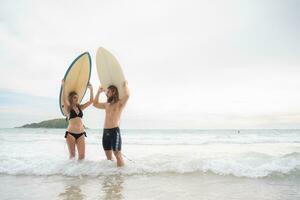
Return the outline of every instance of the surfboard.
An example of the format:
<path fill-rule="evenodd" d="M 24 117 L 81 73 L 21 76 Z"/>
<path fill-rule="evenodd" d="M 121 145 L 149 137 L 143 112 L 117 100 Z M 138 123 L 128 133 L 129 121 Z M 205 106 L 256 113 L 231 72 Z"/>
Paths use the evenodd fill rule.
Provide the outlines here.
<path fill-rule="evenodd" d="M 102 47 L 101 47 L 97 49 L 96 58 L 96 62 L 98 75 L 101 85 L 106 89 L 111 85 L 113 85 L 117 87 L 119 92 L 119 97 L 121 98 L 123 97 L 125 92 L 124 89 L 123 85 L 125 80 L 124 74 L 120 65 L 116 58 L 114 57 L 112 53 Z"/>
<path fill-rule="evenodd" d="M 75 59 L 68 68 L 64 76 L 64 88 L 61 86 L 59 98 L 59 104 L 61 112 L 65 117 L 67 113 L 64 113 L 63 106 L 63 88 L 64 90 L 65 98 L 68 98 L 68 94 L 73 91 L 75 91 L 78 95 L 79 102 L 81 102 L 84 96 L 90 79 L 91 71 L 91 58 L 89 53 L 88 52 L 84 52 Z"/>

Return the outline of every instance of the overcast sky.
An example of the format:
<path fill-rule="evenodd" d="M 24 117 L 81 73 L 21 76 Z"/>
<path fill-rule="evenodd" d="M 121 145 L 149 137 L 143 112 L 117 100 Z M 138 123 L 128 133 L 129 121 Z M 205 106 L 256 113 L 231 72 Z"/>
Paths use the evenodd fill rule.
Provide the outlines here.
<path fill-rule="evenodd" d="M 122 118 L 121 126 L 125 128 L 300 128 L 300 39 L 300 1 L 284 0 L 238 0 L 219 1 L 165 0 L 138 0 L 134 1 L 108 0 L 83 1 L 73 0 L 66 1 L 0 0 L 0 65 L 1 69 L 0 86 L 0 127 L 10 127 L 51 118 L 61 117 L 58 105 L 58 96 L 60 88 L 60 82 L 73 59 L 83 52 L 90 51 L 92 58 L 92 74 L 91 81 L 96 91 L 99 84 L 95 63 L 95 54 L 98 47 L 102 46 L 111 51 L 117 58 L 122 66 L 131 91 L 130 100 Z M 103 112 L 91 107 L 86 110 L 84 119 L 87 126 L 94 128 L 102 128 Z M 26 103 L 21 101 L 26 98 Z"/>

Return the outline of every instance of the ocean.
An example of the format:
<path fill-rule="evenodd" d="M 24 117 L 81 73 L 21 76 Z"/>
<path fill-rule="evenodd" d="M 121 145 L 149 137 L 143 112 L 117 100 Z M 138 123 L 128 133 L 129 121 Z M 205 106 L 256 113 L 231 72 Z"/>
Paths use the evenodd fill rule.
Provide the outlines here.
<path fill-rule="evenodd" d="M 263 199 L 275 200 L 279 199 L 294 200 L 300 199 L 300 130 L 193 130 L 129 130 L 121 129 L 122 141 L 122 151 L 124 155 L 125 167 L 117 169 L 115 161 L 106 161 L 102 146 L 102 130 L 88 129 L 86 141 L 86 159 L 80 162 L 76 160 L 69 160 L 67 147 L 64 137 L 65 129 L 33 129 L 13 128 L 11 129 L 0 129 L 0 199 L 10 200 L 17 199 L 117 199 L 172 199 L 176 200 L 203 199 L 240 199 L 244 200 Z"/>

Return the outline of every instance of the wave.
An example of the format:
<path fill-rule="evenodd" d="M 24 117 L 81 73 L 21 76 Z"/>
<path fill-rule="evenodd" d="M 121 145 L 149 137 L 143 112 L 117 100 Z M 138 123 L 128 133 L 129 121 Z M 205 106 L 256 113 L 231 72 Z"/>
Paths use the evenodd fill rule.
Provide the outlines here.
<path fill-rule="evenodd" d="M 46 176 L 53 175 L 76 176 L 89 176 L 94 177 L 106 175 L 119 174 L 129 175 L 171 173 L 183 174 L 190 173 L 201 173 L 206 174 L 211 173 L 224 176 L 229 176 L 253 178 L 280 177 L 293 176 L 300 177 L 300 153 L 296 152 L 291 153 L 280 156 L 273 156 L 266 154 L 253 152 L 249 152 L 233 156 L 221 157 L 215 157 L 199 158 L 191 156 L 188 157 L 164 155 L 153 155 L 145 157 L 132 161 L 127 161 L 125 167 L 120 169 L 116 167 L 116 163 L 111 161 L 101 160 L 89 160 L 81 161 L 52 158 L 30 157 L 26 158 L 22 157 L 2 157 L 0 160 L 0 174 L 17 175 L 29 175 Z"/>

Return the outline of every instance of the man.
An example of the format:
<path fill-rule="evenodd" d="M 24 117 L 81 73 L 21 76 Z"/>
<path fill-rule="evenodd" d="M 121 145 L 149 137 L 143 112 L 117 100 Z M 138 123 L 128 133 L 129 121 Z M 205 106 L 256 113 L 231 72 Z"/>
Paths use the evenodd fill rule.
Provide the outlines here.
<path fill-rule="evenodd" d="M 120 99 L 118 89 L 114 85 L 110 85 L 107 89 L 106 94 L 107 98 L 107 102 L 99 102 L 99 97 L 100 93 L 104 91 L 104 88 L 100 86 L 93 102 L 93 105 L 97 108 L 105 110 L 105 118 L 103 134 L 102 143 L 106 156 L 108 160 L 112 160 L 112 151 L 117 160 L 117 166 L 119 167 L 124 166 L 124 162 L 122 157 L 121 148 L 122 143 L 121 138 L 119 126 L 120 118 L 122 112 L 129 98 L 129 93 L 128 84 L 125 80 L 123 86 L 125 92 L 124 96 Z"/>

